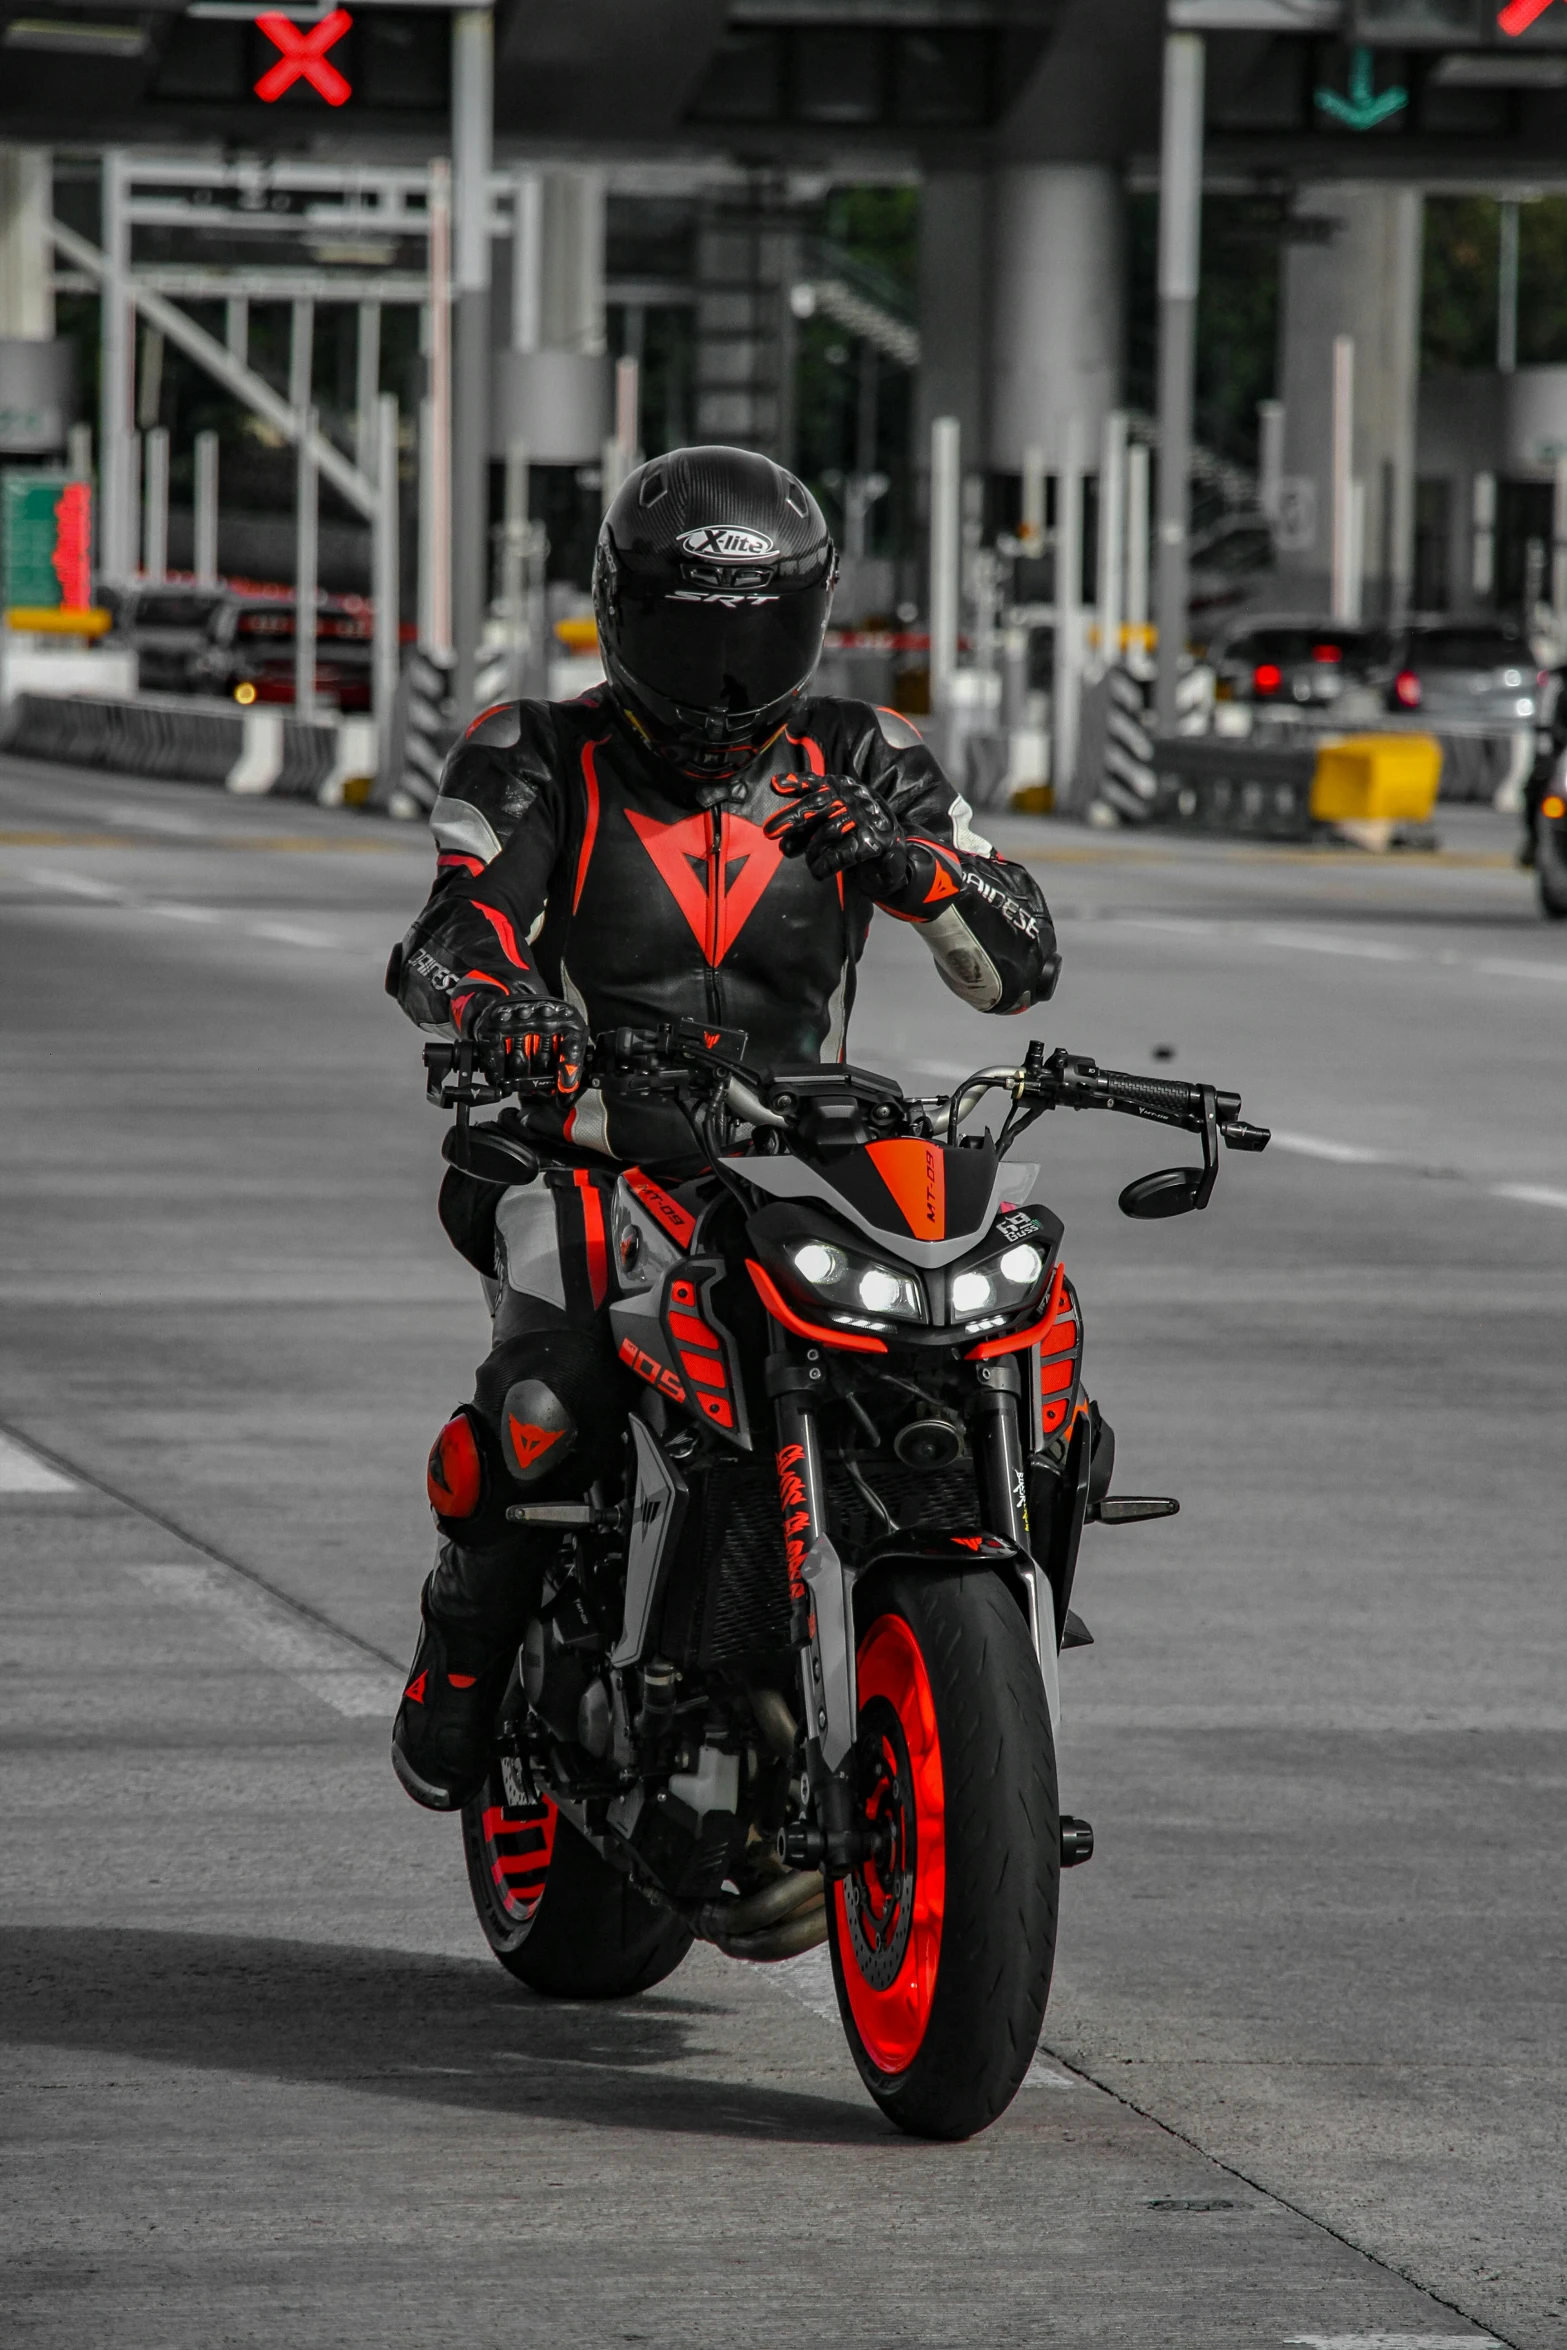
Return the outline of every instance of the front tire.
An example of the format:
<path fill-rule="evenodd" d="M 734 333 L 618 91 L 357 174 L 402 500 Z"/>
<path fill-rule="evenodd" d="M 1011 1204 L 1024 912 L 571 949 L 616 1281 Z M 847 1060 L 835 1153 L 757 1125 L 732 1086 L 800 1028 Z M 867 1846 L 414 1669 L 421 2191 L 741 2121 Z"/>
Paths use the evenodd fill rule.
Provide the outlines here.
<path fill-rule="evenodd" d="M 890 1825 L 891 1863 L 884 1873 L 870 1863 L 834 1887 L 829 1909 L 831 1955 L 840 2013 L 858 2069 L 876 2103 L 900 2129 L 918 2137 L 961 2140 L 990 2125 L 1011 2102 L 1035 2054 L 1053 1970 L 1061 1841 L 1053 1744 L 1042 1678 L 1021 1611 L 995 1575 L 935 1576 L 894 1569 L 857 1592 L 861 1783 L 871 1817 Z"/>
<path fill-rule="evenodd" d="M 508 1797 L 497 1762 L 480 1794 L 462 1809 L 463 1840 L 470 1888 L 481 1927 L 496 1957 L 509 1972 L 542 1996 L 587 1999 L 624 1997 L 648 1989 L 676 1969 L 690 1948 L 691 1932 L 679 1919 L 654 1909 L 623 1874 L 603 1860 L 548 1800 L 522 1805 Z"/>

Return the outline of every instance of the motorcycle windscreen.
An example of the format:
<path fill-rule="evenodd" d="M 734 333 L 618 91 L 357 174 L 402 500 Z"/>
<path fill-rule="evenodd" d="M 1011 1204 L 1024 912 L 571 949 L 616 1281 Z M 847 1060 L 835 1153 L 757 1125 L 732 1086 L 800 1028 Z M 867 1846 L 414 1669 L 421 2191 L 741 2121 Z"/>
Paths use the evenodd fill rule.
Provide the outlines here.
<path fill-rule="evenodd" d="M 770 595 L 725 596 L 711 591 L 684 590 L 644 597 L 629 589 L 623 593 L 617 618 L 618 652 L 627 673 L 652 697 L 685 709 L 737 719 L 763 711 L 793 693 L 812 672 L 820 653 L 830 601 L 830 588 L 824 584 Z"/>

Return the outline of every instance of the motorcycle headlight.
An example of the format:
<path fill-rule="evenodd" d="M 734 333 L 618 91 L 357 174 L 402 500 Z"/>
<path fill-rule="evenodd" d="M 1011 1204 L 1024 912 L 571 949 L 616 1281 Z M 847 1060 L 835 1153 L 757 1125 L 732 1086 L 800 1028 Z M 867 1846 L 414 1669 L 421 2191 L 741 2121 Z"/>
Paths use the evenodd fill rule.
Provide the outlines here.
<path fill-rule="evenodd" d="M 1044 1252 L 1030 1241 L 1015 1242 L 997 1254 L 953 1272 L 948 1283 L 948 1319 L 968 1323 L 978 1316 L 988 1316 L 998 1323 L 1035 1299 L 1047 1267 Z"/>
<path fill-rule="evenodd" d="M 811 1239 L 791 1245 L 787 1255 L 799 1279 L 838 1309 L 880 1318 L 917 1322 L 926 1319 L 923 1293 L 917 1280 L 901 1270 L 873 1262 L 855 1259 L 832 1243 Z"/>
<path fill-rule="evenodd" d="M 955 1315 L 965 1316 L 983 1311 L 994 1302 L 996 1291 L 991 1275 L 983 1269 L 972 1269 L 953 1276 L 950 1292 L 952 1309 Z"/>

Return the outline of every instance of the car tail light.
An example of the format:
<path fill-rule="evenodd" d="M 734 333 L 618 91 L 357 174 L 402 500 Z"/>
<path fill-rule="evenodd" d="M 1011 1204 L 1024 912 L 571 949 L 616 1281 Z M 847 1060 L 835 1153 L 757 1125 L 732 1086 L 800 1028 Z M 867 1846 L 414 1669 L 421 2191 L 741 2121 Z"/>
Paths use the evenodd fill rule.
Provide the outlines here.
<path fill-rule="evenodd" d="M 1536 676 L 1536 683 L 1538 688 L 1543 689 L 1549 684 L 1549 672 L 1539 669 Z"/>
<path fill-rule="evenodd" d="M 1339 664 L 1342 660 L 1342 648 L 1335 644 L 1324 643 L 1314 646 L 1312 656 L 1314 662 L 1320 664 Z"/>
<path fill-rule="evenodd" d="M 1419 708 L 1423 697 L 1423 690 L 1419 676 L 1409 670 L 1403 670 L 1397 676 L 1394 683 L 1394 693 L 1399 704 L 1406 709 Z"/>
<path fill-rule="evenodd" d="M 1265 695 L 1275 693 L 1282 684 L 1282 670 L 1277 664 L 1264 663 L 1256 666 L 1253 673 L 1253 688 L 1258 694 Z"/>

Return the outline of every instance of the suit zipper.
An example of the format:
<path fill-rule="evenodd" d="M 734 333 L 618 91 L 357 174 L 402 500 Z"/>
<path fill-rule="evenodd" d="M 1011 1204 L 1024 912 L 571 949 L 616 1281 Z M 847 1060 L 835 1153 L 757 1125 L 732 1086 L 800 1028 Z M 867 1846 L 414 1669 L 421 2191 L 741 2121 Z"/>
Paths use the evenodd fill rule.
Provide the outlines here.
<path fill-rule="evenodd" d="M 709 882 L 707 898 L 706 993 L 710 1016 L 716 1025 L 722 1025 L 722 1008 L 717 969 L 717 952 L 720 930 L 722 874 L 722 816 L 717 808 L 710 809 Z"/>

